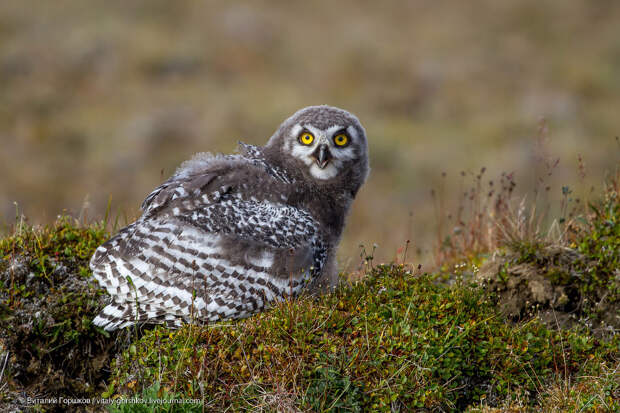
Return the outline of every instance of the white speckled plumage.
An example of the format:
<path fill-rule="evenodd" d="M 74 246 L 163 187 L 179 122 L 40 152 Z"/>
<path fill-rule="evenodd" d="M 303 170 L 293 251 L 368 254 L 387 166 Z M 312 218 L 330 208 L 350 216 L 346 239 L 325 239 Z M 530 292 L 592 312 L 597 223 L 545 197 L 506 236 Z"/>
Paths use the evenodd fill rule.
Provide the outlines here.
<path fill-rule="evenodd" d="M 95 319 L 95 324 L 111 330 L 142 322 L 161 323 L 176 326 L 183 322 L 205 322 L 246 317 L 266 308 L 274 301 L 297 295 L 306 288 L 312 290 L 333 286 L 335 280 L 334 257 L 351 203 L 368 174 L 367 144 L 364 130 L 356 117 L 343 110 L 327 106 L 303 108 L 285 121 L 263 148 L 240 143 L 240 154 L 230 155 L 198 154 L 181 166 L 173 176 L 148 195 L 142 205 L 143 215 L 96 250 L 91 260 L 94 277 L 111 294 L 111 301 Z M 299 135 L 305 132 L 312 134 L 312 143 L 303 143 Z M 336 134 L 346 135 L 346 145 L 336 145 Z"/>

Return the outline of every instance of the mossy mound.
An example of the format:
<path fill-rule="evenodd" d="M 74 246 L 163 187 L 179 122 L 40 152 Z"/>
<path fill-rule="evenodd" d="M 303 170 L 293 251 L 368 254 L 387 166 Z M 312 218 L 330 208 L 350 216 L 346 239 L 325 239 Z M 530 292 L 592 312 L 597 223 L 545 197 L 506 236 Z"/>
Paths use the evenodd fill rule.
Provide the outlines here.
<path fill-rule="evenodd" d="M 106 239 L 107 233 L 98 225 L 85 228 L 79 227 L 71 218 L 62 218 L 53 226 L 35 230 L 24 226 L 16 230 L 14 235 L 0 240 L 0 356 L 0 364 L 6 359 L 3 378 L 9 386 L 4 386 L 5 393 L 0 395 L 0 400 L 18 406 L 26 405 L 27 397 L 91 397 L 99 395 L 104 388 L 108 376 L 111 351 L 116 345 L 110 335 L 93 326 L 91 320 L 103 306 L 104 294 L 93 281 L 88 266 L 88 261 L 95 248 Z"/>
<path fill-rule="evenodd" d="M 567 328 L 577 326 L 588 329 L 598 337 L 612 337 L 620 331 L 620 203 L 615 192 L 609 192 L 607 198 L 598 205 L 591 205 L 592 217 L 579 228 L 574 230 L 573 241 L 566 245 L 551 245 L 540 242 L 516 242 L 508 245 L 506 251 L 496 255 L 482 266 L 477 278 L 489 286 L 497 295 L 497 303 L 513 321 L 539 314 L 551 327 Z"/>
<path fill-rule="evenodd" d="M 559 375 L 575 378 L 595 374 L 617 362 L 618 336 L 609 342 L 602 342 L 589 335 L 571 331 L 553 331 L 535 318 L 517 327 L 507 322 L 482 289 L 472 284 L 445 285 L 430 275 L 416 276 L 402 266 L 376 267 L 362 282 L 339 289 L 333 294 L 315 299 L 308 298 L 280 303 L 273 310 L 239 322 L 209 326 L 187 326 L 177 331 L 158 328 L 147 332 L 115 361 L 110 390 L 128 396 L 158 388 L 161 394 L 174 394 L 203 401 L 213 412 L 230 406 L 235 410 L 262 408 L 269 410 L 290 409 L 321 411 L 332 409 L 351 411 L 384 411 L 413 409 L 460 410 L 483 402 L 492 406 L 515 397 L 536 404 L 543 384 Z M 618 389 L 617 383 L 608 390 L 606 403 Z"/>
<path fill-rule="evenodd" d="M 105 293 L 97 287 L 87 266 L 91 254 L 109 236 L 100 224 L 82 228 L 69 218 L 61 218 L 54 226 L 38 229 L 18 227 L 13 235 L 0 240 L 0 410 L 18 410 L 26 405 L 26 397 L 68 397 L 117 400 L 108 410 L 119 412 L 256 410 L 271 411 L 457 411 L 495 408 L 550 411 L 602 411 L 619 409 L 620 389 L 618 378 L 620 339 L 617 331 L 620 230 L 619 198 L 611 193 L 565 246 L 523 241 L 508 246 L 482 267 L 486 285 L 471 277 L 476 267 L 470 258 L 456 273 L 416 274 L 404 265 L 377 266 L 356 283 L 345 282 L 332 294 L 288 300 L 246 320 L 208 325 L 188 325 L 178 330 L 135 327 L 111 335 L 92 325 L 92 318 L 104 307 Z M 33 408 L 38 411 L 62 411 L 67 405 L 42 404 Z M 82 410 L 102 410 L 101 405 L 79 405 Z M 134 396 L 144 400 L 140 403 L 129 403 Z"/>

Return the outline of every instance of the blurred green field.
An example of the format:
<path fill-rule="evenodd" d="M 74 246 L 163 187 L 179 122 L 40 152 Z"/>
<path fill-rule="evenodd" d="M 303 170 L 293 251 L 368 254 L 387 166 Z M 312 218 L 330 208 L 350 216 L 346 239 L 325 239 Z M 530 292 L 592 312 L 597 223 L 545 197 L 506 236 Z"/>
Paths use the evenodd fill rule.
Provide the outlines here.
<path fill-rule="evenodd" d="M 372 175 L 356 200 L 340 252 L 341 267 L 352 269 L 359 263 L 359 244 L 370 250 L 376 242 L 378 260 L 390 260 L 407 239 L 412 240 L 412 260 L 427 260 L 436 238 L 438 203 L 430 197 L 431 188 L 443 194 L 444 212 L 454 207 L 481 166 L 488 168 L 484 180 L 515 171 L 518 197 L 532 193 L 538 177 L 547 175 L 545 161 L 561 160 L 543 186 L 551 186 L 547 201 L 560 200 L 562 185 L 586 197 L 591 185 L 600 185 L 603 175 L 619 166 L 620 147 L 615 138 L 620 132 L 620 1 L 485 1 L 444 3 L 428 1 L 259 2 L 125 1 L 88 2 L 64 0 L 51 2 L 25 1 L 0 3 L 0 223 L 13 224 L 17 211 L 34 223 L 52 222 L 63 210 L 92 219 L 102 218 L 111 197 L 112 214 L 120 216 L 121 223 L 138 215 L 140 202 L 151 189 L 170 175 L 179 164 L 197 151 L 232 152 L 238 139 L 262 145 L 283 119 L 302 106 L 325 103 L 342 107 L 358 115 L 367 130 L 370 141 Z M 537 139 L 541 119 L 545 119 L 544 147 Z M 578 155 L 583 157 L 586 169 L 578 170 Z"/>

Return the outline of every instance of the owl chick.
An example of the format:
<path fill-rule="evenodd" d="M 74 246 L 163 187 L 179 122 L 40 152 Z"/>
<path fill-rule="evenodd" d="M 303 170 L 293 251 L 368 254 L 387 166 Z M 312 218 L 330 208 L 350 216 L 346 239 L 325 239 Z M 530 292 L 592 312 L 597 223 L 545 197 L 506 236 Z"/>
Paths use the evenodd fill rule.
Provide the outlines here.
<path fill-rule="evenodd" d="M 110 330 L 145 322 L 178 326 L 183 322 L 206 322 L 247 317 L 269 307 L 275 301 L 297 295 L 304 290 L 315 291 L 333 286 L 336 282 L 335 255 L 351 204 L 369 172 L 367 141 L 364 129 L 356 117 L 344 110 L 328 106 L 312 106 L 300 110 L 284 121 L 265 146 L 259 147 L 240 143 L 239 154 L 231 155 L 198 154 L 181 165 L 174 175 L 148 195 L 142 205 L 143 215 L 96 250 L 90 263 L 95 279 L 111 294 L 111 301 L 94 320 L 94 324 Z"/>

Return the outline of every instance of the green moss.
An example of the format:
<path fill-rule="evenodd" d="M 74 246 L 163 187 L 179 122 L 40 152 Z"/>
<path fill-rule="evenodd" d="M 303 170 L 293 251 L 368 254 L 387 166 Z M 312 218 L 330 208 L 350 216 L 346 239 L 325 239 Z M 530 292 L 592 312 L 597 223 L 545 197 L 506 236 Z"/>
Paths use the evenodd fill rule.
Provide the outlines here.
<path fill-rule="evenodd" d="M 584 374 L 593 370 L 592 354 L 598 365 L 613 363 L 613 354 L 620 342 L 603 343 L 571 331 L 551 331 L 536 319 L 517 327 L 506 323 L 482 290 L 474 285 L 460 284 L 451 287 L 438 283 L 431 275 L 415 276 L 401 266 L 382 266 L 376 268 L 364 281 L 315 300 L 309 298 L 281 303 L 272 310 L 243 321 L 209 326 L 187 326 L 174 333 L 159 327 L 148 332 L 117 360 L 111 382 L 120 394 L 130 395 L 154 383 L 161 383 L 168 391 L 179 392 L 187 397 L 208 400 L 215 410 L 230 405 L 239 409 L 267 403 L 292 403 L 297 408 L 321 411 L 333 408 L 356 411 L 373 410 L 387 411 L 396 406 L 459 410 L 482 399 L 503 400 L 518 390 L 529 393 L 533 403 L 542 383 L 558 374 Z"/>
<path fill-rule="evenodd" d="M 589 229 L 578 241 L 578 249 L 585 257 L 585 262 L 581 264 L 586 279 L 585 284 L 586 291 L 593 291 L 599 288 L 607 290 L 613 299 L 617 301 L 620 284 L 615 280 L 617 271 L 620 267 L 620 198 L 608 194 L 607 199 L 598 205 L 591 205 L 594 216 Z"/>

